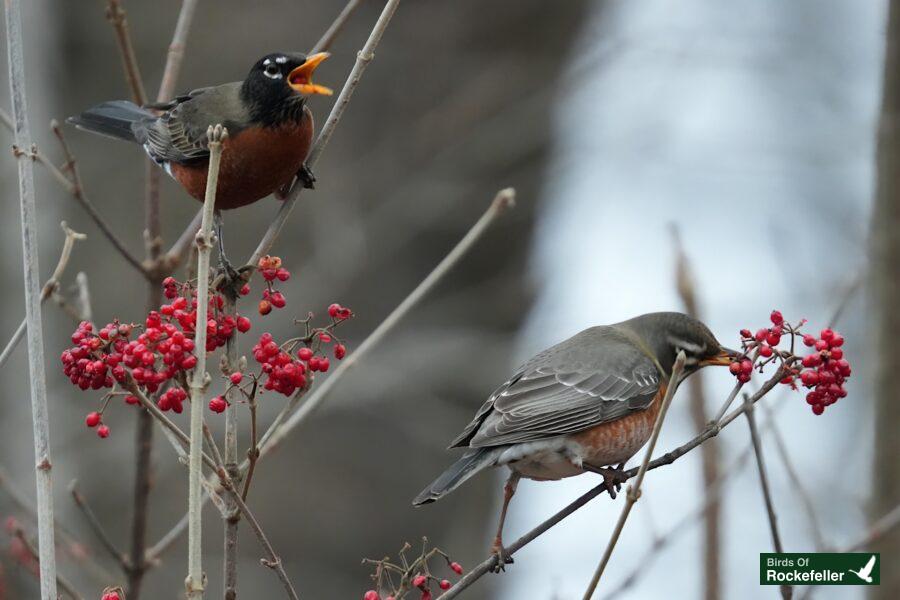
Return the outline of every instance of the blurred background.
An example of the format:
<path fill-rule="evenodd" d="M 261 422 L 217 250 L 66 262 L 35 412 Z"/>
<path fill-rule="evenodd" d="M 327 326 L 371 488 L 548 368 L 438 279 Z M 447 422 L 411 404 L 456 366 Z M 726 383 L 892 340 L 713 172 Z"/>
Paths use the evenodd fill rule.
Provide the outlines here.
<path fill-rule="evenodd" d="M 816 418 L 798 393 L 773 393 L 766 400 L 817 515 L 824 544 L 838 549 L 864 534 L 868 517 L 883 514 L 872 487 L 896 494 L 897 478 L 885 471 L 872 479 L 877 387 L 875 341 L 882 312 L 869 310 L 866 281 L 870 220 L 876 192 L 876 137 L 881 103 L 887 3 L 822 0 L 743 3 L 575 0 L 564 3 L 419 0 L 402 3 L 316 171 L 318 188 L 302 197 L 274 249 L 295 276 L 282 287 L 290 303 L 254 326 L 285 338 L 293 332 L 292 318 L 340 301 L 359 316 L 341 329 L 352 351 L 466 233 L 501 187 L 515 186 L 519 202 L 390 337 L 337 387 L 328 404 L 258 468 L 251 504 L 305 598 L 356 598 L 370 585 L 362 557 L 379 558 L 424 535 L 468 568 L 486 557 L 505 473 L 483 474 L 438 504 L 413 510 L 409 500 L 454 457 L 443 449 L 520 361 L 584 328 L 658 310 L 685 310 L 676 288 L 674 226 L 691 266 L 701 315 L 724 344 L 737 345 L 738 329 L 764 327 L 773 307 L 819 330 L 847 298 L 839 323 L 854 370 L 849 397 Z M 698 451 L 651 475 L 599 589 L 618 597 L 753 598 L 778 591 L 758 588 L 758 554 L 772 548 L 753 462 L 731 472 L 721 495 L 720 582 L 709 588 L 701 520 L 691 517 L 706 500 Z M 106 418 L 113 435 L 101 441 L 82 425 L 99 396 L 73 389 L 57 366 L 75 322 L 48 302 L 44 310 L 57 516 L 78 538 L 98 547 L 65 487 L 74 478 L 120 548 L 128 549 L 134 477 L 135 410 L 117 405 Z M 130 97 L 104 2 L 35 2 L 26 4 L 27 73 L 33 135 L 42 152 L 63 162 L 48 124 L 103 100 Z M 240 79 L 263 53 L 309 48 L 344 5 L 340 2 L 279 0 L 261 3 L 202 1 L 189 38 L 178 91 Z M 580 598 L 622 506 L 603 496 L 524 549 L 505 575 L 486 577 L 466 592 L 469 599 Z M 76 203 L 37 166 L 42 271 L 49 274 L 61 248 L 60 220 L 90 237 L 76 247 L 65 285 L 81 270 L 89 277 L 95 321 L 144 318 L 145 281 L 123 261 Z M 88 194 L 136 254 L 142 255 L 144 156 L 140 149 L 65 128 Z M 34 492 L 25 344 L 8 361 L 0 412 L 0 467 L 27 500 Z M 10 292 L 0 299 L 0 332 L 10 336 L 24 316 L 15 160 L 0 161 L 2 278 Z M 124 2 L 147 93 L 155 96 L 180 2 Z M 181 517 L 186 506 L 186 478 L 167 442 L 156 432 L 148 539 L 153 543 Z M 589 475 L 556 483 L 523 482 L 512 505 L 506 538 L 512 541 L 598 482 Z M 768 429 L 763 438 L 786 551 L 814 550 L 817 538 Z M 384 3 L 364 0 L 316 78 L 338 89 Z M 228 252 L 237 260 L 250 254 L 279 206 L 270 199 L 225 215 Z M 244 597 L 278 597 L 280 585 L 260 564 L 256 542 L 242 527 L 239 589 Z M 181 597 L 184 577 L 183 540 L 147 575 L 142 598 Z M 89 550 L 114 579 L 108 580 L 63 551 L 59 569 L 89 598 L 123 578 L 105 552 Z M 170 245 L 200 207 L 169 180 L 163 182 L 163 236 Z M 686 388 L 679 393 L 657 447 L 664 452 L 695 435 Z M 209 597 L 221 596 L 221 534 L 217 512 L 207 507 L 205 534 Z M 8 599 L 37 597 L 35 579 L 7 552 L 0 557 Z M 746 425 L 738 421 L 714 441 L 726 466 L 750 443 Z M 734 380 L 723 370 L 703 374 L 709 410 L 716 411 Z M 861 598 L 865 588 L 822 587 L 815 598 Z M 0 492 L 0 513 L 31 525 L 26 514 Z M 897 576 L 897 554 L 884 550 L 882 580 Z M 329 111 L 329 99 L 314 98 L 310 106 L 321 124 Z M 267 425 L 283 404 L 264 396 L 263 419 Z M 669 541 L 659 552 L 647 553 L 660 535 Z M 633 585 L 617 588 L 634 571 Z"/>

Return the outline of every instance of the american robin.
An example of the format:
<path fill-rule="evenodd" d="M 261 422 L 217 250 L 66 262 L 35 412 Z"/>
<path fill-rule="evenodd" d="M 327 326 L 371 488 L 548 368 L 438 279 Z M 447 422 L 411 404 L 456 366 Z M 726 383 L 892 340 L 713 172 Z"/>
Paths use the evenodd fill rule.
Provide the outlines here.
<path fill-rule="evenodd" d="M 487 399 L 468 426 L 449 446 L 469 448 L 462 456 L 412 501 L 417 506 L 438 500 L 486 467 L 507 465 L 512 471 L 504 488 L 504 500 L 492 552 L 498 556 L 498 569 L 513 561 L 502 545 L 502 532 L 508 506 L 521 477 L 537 480 L 556 480 L 592 471 L 602 475 L 612 498 L 623 480 L 623 465 L 648 441 L 668 386 L 674 385 L 706 365 L 729 365 L 740 353 L 723 347 L 703 323 L 687 315 L 674 312 L 661 312 L 642 315 L 617 324 L 589 328 L 535 356 L 521 367 Z M 676 357 L 682 349 L 686 356 L 685 368 L 679 381 L 669 381 Z"/>
<path fill-rule="evenodd" d="M 312 74 L 328 54 L 272 53 L 256 62 L 243 82 L 236 82 L 198 89 L 167 102 L 140 107 L 129 101 L 110 101 L 95 106 L 68 120 L 80 128 L 111 137 L 141 144 L 148 155 L 194 197 L 202 202 L 205 194 L 209 157 L 207 128 L 220 123 L 228 129 L 229 136 L 224 143 L 216 197 L 216 209 L 232 209 L 252 203 L 286 186 L 297 176 L 308 187 L 312 187 L 314 178 L 305 163 L 313 137 L 313 117 L 306 103 L 307 96 L 318 94 L 331 95 L 330 89 L 312 82 Z"/>

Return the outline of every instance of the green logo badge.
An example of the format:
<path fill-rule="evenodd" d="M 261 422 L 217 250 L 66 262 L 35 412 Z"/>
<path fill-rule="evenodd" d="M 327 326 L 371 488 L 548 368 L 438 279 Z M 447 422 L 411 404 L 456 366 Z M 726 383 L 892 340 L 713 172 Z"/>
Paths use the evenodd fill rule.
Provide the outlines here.
<path fill-rule="evenodd" d="M 878 585 L 880 581 L 880 553 L 760 553 L 760 585 Z"/>

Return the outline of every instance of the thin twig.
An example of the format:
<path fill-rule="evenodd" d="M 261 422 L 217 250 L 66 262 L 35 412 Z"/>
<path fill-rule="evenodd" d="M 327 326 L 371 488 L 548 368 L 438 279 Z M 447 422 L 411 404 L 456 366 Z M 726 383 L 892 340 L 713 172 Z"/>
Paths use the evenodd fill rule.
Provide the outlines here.
<path fill-rule="evenodd" d="M 342 10 L 323 35 L 310 50 L 309 54 L 312 54 L 328 50 L 331 46 L 352 15 L 362 2 L 362 0 L 349 0 Z"/>
<path fill-rule="evenodd" d="M 37 492 L 41 600 L 57 600 L 57 575 L 56 570 L 49 428 L 42 321 L 35 196 L 32 160 L 19 154 L 17 162 L 18 172 L 27 334 Z M 14 121 L 15 141 L 18 148 L 32 148 L 32 141 L 27 112 L 26 87 L 22 32 L 21 0 L 5 0 L 9 75 L 12 111 Z"/>
<path fill-rule="evenodd" d="M 314 167 L 318 159 L 328 143 L 367 67 L 374 57 L 374 53 L 398 5 L 400 0 L 388 0 L 362 49 L 358 52 L 356 61 L 306 161 L 310 168 Z M 303 189 L 303 184 L 295 182 L 289 193 L 247 264 L 252 267 L 258 263 L 260 257 L 268 253 L 281 231 Z"/>
<path fill-rule="evenodd" d="M 183 0 L 173 36 L 168 48 L 166 64 L 156 99 L 157 102 L 164 102 L 170 99 L 173 95 L 183 61 L 186 44 L 197 5 L 199 0 Z"/>
<path fill-rule="evenodd" d="M 760 481 L 760 486 L 762 491 L 775 552 L 780 553 L 784 552 L 777 524 L 777 518 L 772 498 L 759 435 L 754 415 L 754 407 L 748 395 L 744 394 L 745 416 L 747 420 L 755 455 Z M 792 596 L 792 586 L 784 584 L 780 586 L 781 593 L 784 600 L 789 600 Z"/>
<path fill-rule="evenodd" d="M 26 534 L 23 528 L 19 525 L 15 524 L 11 532 L 20 542 L 24 548 L 28 551 L 32 558 L 40 563 L 42 556 L 34 546 Z M 82 600 L 82 596 L 76 591 L 73 585 L 60 574 L 57 573 L 55 577 L 55 584 L 74 600 Z"/>
<path fill-rule="evenodd" d="M 247 454 L 249 465 L 247 470 L 242 493 L 242 499 L 246 502 L 249 491 L 256 464 L 260 456 L 258 434 L 257 404 L 255 391 L 251 394 L 248 400 L 248 407 L 250 415 L 250 426 L 251 444 Z"/>
<path fill-rule="evenodd" d="M 429 274 L 379 325 L 362 343 L 358 348 L 345 359 L 330 377 L 314 390 L 298 411 L 288 418 L 280 429 L 274 432 L 260 449 L 261 456 L 268 454 L 295 428 L 309 417 L 328 396 L 339 380 L 390 332 L 435 286 L 468 252 L 497 218 L 515 205 L 515 189 L 507 188 L 498 192 L 487 210 L 461 240 Z"/>
<path fill-rule="evenodd" d="M 202 598 L 205 586 L 202 568 L 202 541 L 201 537 L 202 509 L 202 448 L 203 400 L 206 383 L 207 328 L 209 297 L 209 274 L 210 256 L 215 238 L 213 225 L 219 170 L 222 153 L 222 143 L 227 137 L 227 130 L 220 125 L 208 127 L 207 136 L 210 155 L 201 227 L 196 238 L 198 253 L 196 316 L 198 326 L 195 332 L 195 356 L 197 360 L 190 386 L 190 400 L 189 501 L 189 511 L 192 515 L 189 523 L 188 538 L 188 573 L 185 583 L 187 598 Z"/>
<path fill-rule="evenodd" d="M 241 498 L 239 491 L 233 485 L 224 469 L 220 467 L 218 473 L 224 487 L 240 510 L 242 515 L 246 520 L 263 548 L 266 555 L 266 559 L 260 559 L 263 565 L 274 570 L 282 583 L 289 597 L 294 600 L 300 600 L 294 588 L 284 569 L 281 559 L 276 553 L 255 516 Z"/>
<path fill-rule="evenodd" d="M 683 351 L 679 351 L 675 361 L 658 416 L 657 417 L 641 464 L 638 471 L 633 485 L 629 484 L 623 508 L 608 544 L 584 595 L 584 600 L 590 600 L 609 561 L 629 515 L 634 505 L 641 496 L 641 486 L 650 462 L 662 425 L 675 392 L 682 378 L 686 357 Z"/>
<path fill-rule="evenodd" d="M 41 304 L 57 290 L 60 281 L 70 259 L 72 250 L 76 241 L 87 239 L 84 235 L 71 230 L 64 221 L 60 223 L 65 235 L 63 246 L 56 266 L 53 272 L 42 288 L 40 298 Z M 0 368 L 4 365 L 23 337 L 27 328 L 27 316 L 26 316 L 0 354 Z"/>
<path fill-rule="evenodd" d="M 601 483 L 583 494 L 552 516 L 506 547 L 507 551 L 511 556 L 552 528 L 606 490 L 606 483 Z M 711 423 L 703 433 L 649 463 L 647 471 L 669 465 L 710 439 L 715 437 L 745 411 L 748 405 L 744 404 L 727 414 L 717 423 Z M 452 600 L 495 567 L 497 559 L 496 555 L 492 555 L 473 568 L 442 596 L 440 600 Z M 755 403 L 777 386 L 791 365 L 787 365 L 779 368 L 750 398 L 751 403 Z M 639 468 L 633 468 L 623 472 L 626 480 L 636 476 Z"/>
<path fill-rule="evenodd" d="M 77 488 L 77 480 L 73 480 L 69 485 L 69 490 L 76 505 L 85 517 L 85 519 L 104 548 L 120 566 L 125 574 L 132 568 L 130 562 L 125 554 L 119 550 L 107 533 L 96 515 Z"/>
<path fill-rule="evenodd" d="M 801 502 L 809 522 L 810 529 L 813 534 L 815 549 L 820 552 L 824 552 L 827 545 L 816 509 L 809 492 L 803 484 L 794 465 L 780 431 L 773 418 L 772 423 L 772 435 L 777 453 Z M 763 407 L 769 417 L 770 409 L 764 403 Z"/>
<path fill-rule="evenodd" d="M 78 300 L 81 316 L 81 320 L 93 322 L 93 311 L 87 274 L 83 272 L 79 272 L 76 276 L 76 284 L 78 292 Z"/>
<path fill-rule="evenodd" d="M 227 513 L 224 524 L 223 583 L 225 600 L 234 600 L 237 596 L 238 530 L 240 514 L 233 499 L 228 494 L 225 499 Z M 226 391 L 225 397 L 227 404 L 225 412 L 224 457 L 223 465 L 232 481 L 239 482 L 240 474 L 238 466 L 238 426 L 237 403 L 239 390 L 233 386 Z M 238 369 L 238 335 L 233 335 L 227 340 L 222 362 L 222 373 L 226 378 Z M 226 293 L 224 309 L 227 315 L 236 316 L 235 300 L 230 293 Z M 255 402 L 251 407 L 255 425 Z"/>
<path fill-rule="evenodd" d="M 127 20 L 126 14 L 119 0 L 108 0 L 106 15 L 108 20 L 112 23 L 116 36 L 117 43 L 122 60 L 125 76 L 134 100 L 139 106 L 147 103 L 147 98 L 130 35 Z"/>
<path fill-rule="evenodd" d="M 111 581 L 113 576 L 107 569 L 98 563 L 93 553 L 88 553 L 77 550 L 88 546 L 80 540 L 64 525 L 57 520 L 55 526 L 57 538 L 70 552 L 78 560 L 83 560 L 87 569 L 97 581 L 105 583 Z M 5 469 L 0 465 L 0 488 L 16 508 L 27 516 L 33 522 L 37 523 L 37 515 L 33 500 L 25 495 L 10 479 Z"/>

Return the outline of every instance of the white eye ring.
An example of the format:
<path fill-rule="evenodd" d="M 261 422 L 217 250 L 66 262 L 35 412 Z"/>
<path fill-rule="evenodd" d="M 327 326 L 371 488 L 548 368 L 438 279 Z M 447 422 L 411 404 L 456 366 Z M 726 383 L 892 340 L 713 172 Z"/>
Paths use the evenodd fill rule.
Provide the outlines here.
<path fill-rule="evenodd" d="M 263 74 L 267 77 L 273 79 L 282 79 L 282 74 L 279 68 L 274 64 L 269 63 L 264 67 Z"/>

